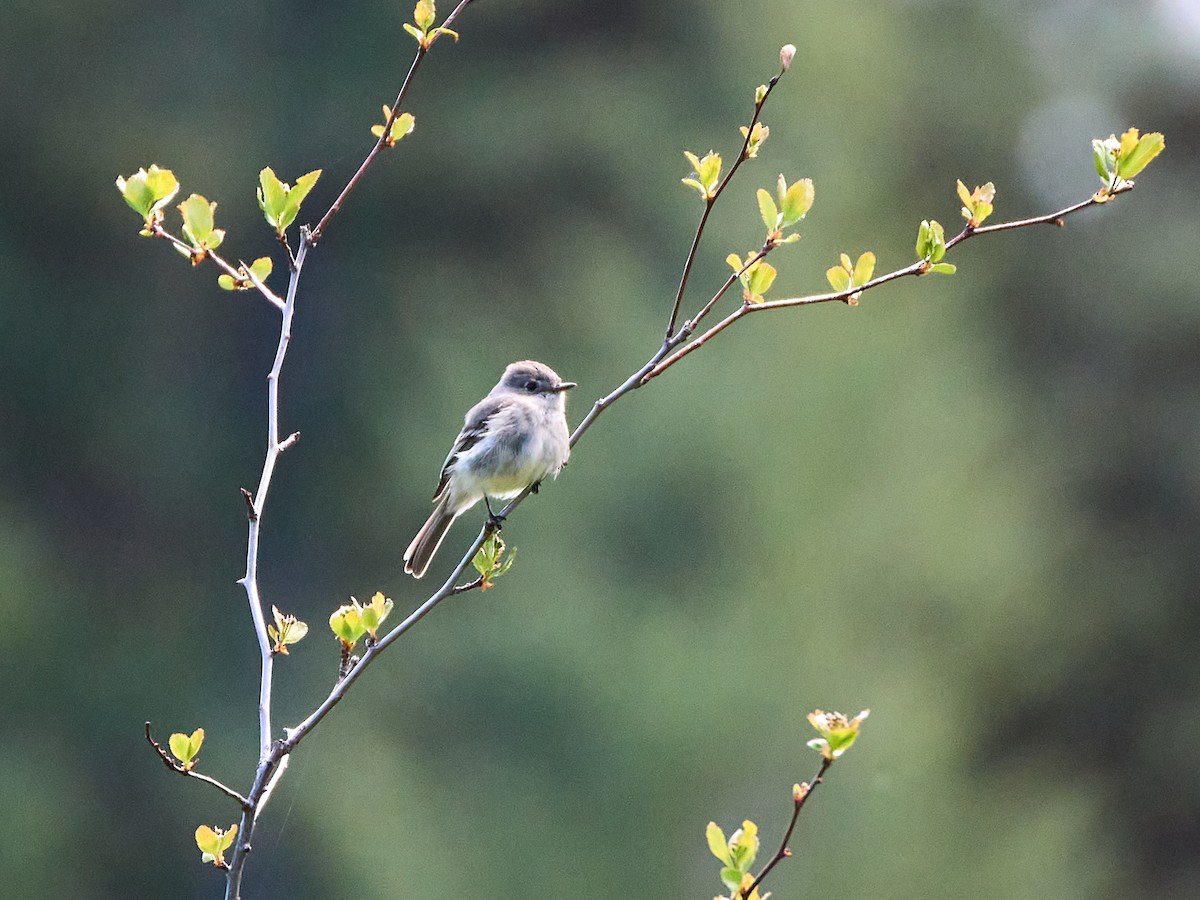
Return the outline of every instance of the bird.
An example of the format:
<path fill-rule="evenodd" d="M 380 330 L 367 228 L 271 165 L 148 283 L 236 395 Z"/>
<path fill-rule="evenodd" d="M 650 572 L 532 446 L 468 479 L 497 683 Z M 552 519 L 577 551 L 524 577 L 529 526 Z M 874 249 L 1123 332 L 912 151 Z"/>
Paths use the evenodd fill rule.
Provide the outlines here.
<path fill-rule="evenodd" d="M 562 380 L 551 367 L 531 359 L 511 363 L 491 391 L 467 412 L 462 428 L 444 462 L 433 497 L 434 509 L 404 553 L 404 572 L 421 579 L 454 520 L 483 499 L 492 513 L 488 499 L 509 500 L 531 486 L 535 490 L 546 477 L 554 477 L 569 462 L 570 438 L 566 417 L 566 391 L 578 385 Z"/>

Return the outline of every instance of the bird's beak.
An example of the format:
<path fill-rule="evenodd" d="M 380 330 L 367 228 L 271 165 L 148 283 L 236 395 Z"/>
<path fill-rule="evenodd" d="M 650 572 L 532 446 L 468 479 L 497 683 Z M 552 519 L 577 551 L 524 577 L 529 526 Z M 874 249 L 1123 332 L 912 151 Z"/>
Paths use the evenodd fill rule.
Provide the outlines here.
<path fill-rule="evenodd" d="M 568 390 L 577 386 L 577 384 L 572 382 L 561 382 L 554 386 L 553 390 L 556 392 L 560 392 Z"/>

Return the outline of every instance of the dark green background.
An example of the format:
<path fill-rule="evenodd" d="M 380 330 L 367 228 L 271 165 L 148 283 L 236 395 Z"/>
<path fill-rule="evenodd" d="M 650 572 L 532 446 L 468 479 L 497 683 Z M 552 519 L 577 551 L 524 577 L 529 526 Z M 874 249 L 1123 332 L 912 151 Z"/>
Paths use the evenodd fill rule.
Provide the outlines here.
<path fill-rule="evenodd" d="M 1188 0 L 1149 2 L 525 2 L 485 0 L 462 15 L 460 43 L 438 45 L 410 95 L 418 129 L 368 176 L 308 263 L 283 388 L 283 428 L 305 436 L 280 464 L 263 529 L 264 596 L 313 624 L 311 637 L 278 666 L 278 722 L 295 723 L 329 690 L 337 649 L 323 622 L 337 603 L 383 590 L 407 611 L 433 586 L 402 575 L 401 551 L 425 515 L 437 468 L 465 410 L 514 358 L 541 358 L 582 386 L 571 396 L 573 422 L 655 350 L 698 210 L 681 151 L 733 153 L 755 86 L 774 72 L 781 43 L 796 43 L 796 63 L 766 109 L 772 137 L 721 202 L 694 275 L 693 309 L 760 236 L 753 193 L 783 173 L 814 178 L 818 197 L 799 245 L 779 251 L 776 296 L 820 290 L 838 251 L 876 250 L 882 271 L 909 263 L 920 218 L 959 224 L 953 181 L 997 183 L 997 220 L 1049 212 L 1095 190 L 1089 142 L 1131 125 L 1167 133 L 1167 150 L 1126 197 L 1068 222 L 970 242 L 954 255 L 959 275 L 910 280 L 843 305 L 754 316 L 606 414 L 578 447 L 569 470 L 505 527 L 519 562 L 494 590 L 449 601 L 381 660 L 299 752 L 263 819 L 245 886 L 247 898 L 709 898 L 720 890 L 703 826 L 755 818 L 772 845 L 785 825 L 792 783 L 812 776 L 807 710 L 872 708 L 863 738 L 810 805 L 771 887 L 777 897 L 1188 898 L 1200 892 L 1200 559 L 1200 306 L 1197 301 L 1200 21 Z M 194 826 L 232 822 L 235 809 L 209 788 L 167 774 L 140 734 L 206 727 L 203 769 L 245 791 L 256 753 L 257 654 L 241 589 L 246 524 L 238 488 L 258 480 L 277 315 L 261 300 L 218 291 L 211 266 L 193 271 L 164 244 L 142 240 L 112 181 L 154 161 L 216 201 L 231 258 L 271 251 L 252 193 L 262 165 L 286 178 L 325 168 L 305 214 L 315 218 L 354 170 L 411 57 L 407 4 L 74 2 L 4 4 L 0 35 L 0 883 L 21 898 L 216 897 L 223 880 L 199 863 Z M 461 523 L 434 568 L 444 572 L 473 530 Z"/>

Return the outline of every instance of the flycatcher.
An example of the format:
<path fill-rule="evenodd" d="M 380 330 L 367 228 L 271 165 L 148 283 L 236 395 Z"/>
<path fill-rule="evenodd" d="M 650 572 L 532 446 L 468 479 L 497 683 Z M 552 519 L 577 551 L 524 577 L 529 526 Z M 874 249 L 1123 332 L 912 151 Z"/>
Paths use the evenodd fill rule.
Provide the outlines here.
<path fill-rule="evenodd" d="M 577 385 L 561 380 L 551 368 L 534 360 L 510 363 L 496 386 L 466 414 L 464 425 L 442 467 L 440 479 L 433 495 L 434 510 L 404 553 L 405 571 L 421 579 L 454 520 L 484 498 L 510 499 L 549 476 L 556 476 L 570 456 L 569 433 L 565 413 L 565 391 Z"/>

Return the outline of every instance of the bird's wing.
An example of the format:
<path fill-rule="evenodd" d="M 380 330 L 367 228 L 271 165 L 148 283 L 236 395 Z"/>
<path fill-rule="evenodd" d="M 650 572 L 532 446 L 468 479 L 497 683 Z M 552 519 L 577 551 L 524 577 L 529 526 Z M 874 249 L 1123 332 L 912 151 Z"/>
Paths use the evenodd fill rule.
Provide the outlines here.
<path fill-rule="evenodd" d="M 437 500 L 446 488 L 454 462 L 463 454 L 478 443 L 488 434 L 497 413 L 501 411 L 503 404 L 498 398 L 486 397 L 468 411 L 462 429 L 444 462 L 437 487 L 432 498 Z"/>

